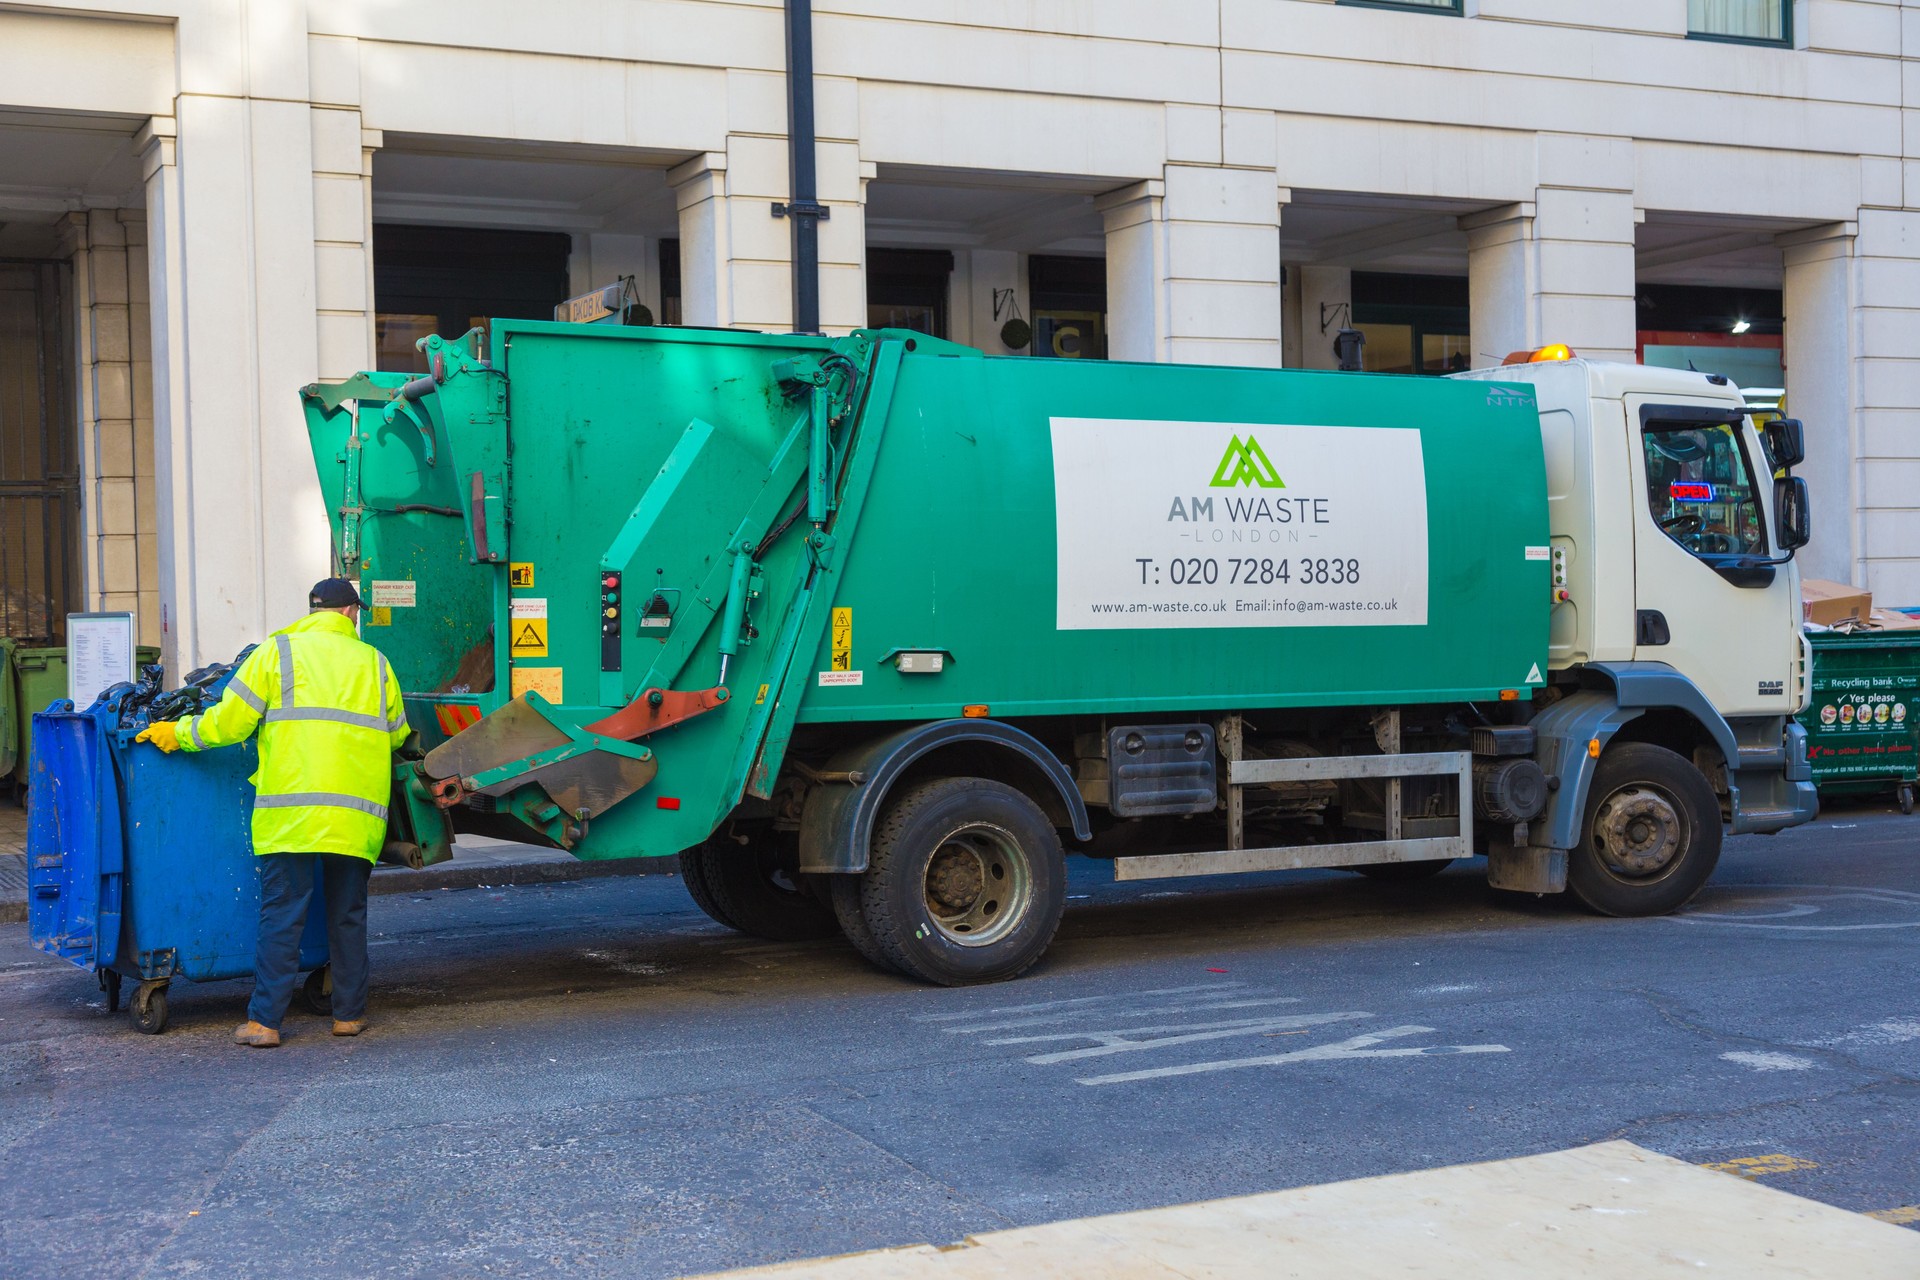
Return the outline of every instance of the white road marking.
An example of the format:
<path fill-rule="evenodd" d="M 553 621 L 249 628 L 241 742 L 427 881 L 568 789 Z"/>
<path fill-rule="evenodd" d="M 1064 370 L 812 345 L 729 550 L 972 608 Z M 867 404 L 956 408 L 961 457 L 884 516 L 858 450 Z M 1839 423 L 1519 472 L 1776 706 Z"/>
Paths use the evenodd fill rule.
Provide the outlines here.
<path fill-rule="evenodd" d="M 1256 1067 L 1284 1065 L 1299 1062 L 1345 1059 L 1492 1053 L 1510 1052 L 1505 1045 L 1440 1045 L 1379 1049 L 1372 1047 L 1388 1040 L 1433 1033 L 1435 1029 L 1423 1026 L 1408 1025 L 1360 1035 L 1342 1041 L 1281 1054 L 1226 1060 L 1079 1078 L 1078 1083 L 1093 1086 Z"/>
<path fill-rule="evenodd" d="M 1721 1059 L 1745 1066 L 1760 1072 L 1808 1070 L 1818 1065 L 1811 1060 L 1784 1053 L 1738 1051 L 1720 1054 Z"/>
<path fill-rule="evenodd" d="M 1854 1045 L 1890 1045 L 1920 1039 L 1920 1020 L 1906 1019 L 1889 1019 L 1836 1037 L 1810 1042 L 1815 1045 L 1831 1046 Z"/>
<path fill-rule="evenodd" d="M 1100 1042 L 1095 1046 L 1029 1056 L 1024 1060 L 1035 1065 L 1048 1065 L 1122 1053 L 1151 1050 L 1220 1039 L 1298 1030 L 1330 1023 L 1363 1019 L 1375 1016 L 1365 1012 L 1294 1015 L 1220 1023 L 1137 1028 L 1120 1031 L 1093 1031 L 991 1040 L 989 1044 L 1023 1044 L 1088 1038 Z"/>
<path fill-rule="evenodd" d="M 1059 1015 L 1034 1017 L 960 1027 L 942 1028 L 949 1034 L 973 1034 L 987 1031 L 1008 1030 L 1054 1025 L 1067 1018 L 1095 1014 L 1109 1018 L 1126 1018 L 1160 1016 L 1178 1016 L 1196 1012 L 1206 1012 L 1301 1003 L 1299 997 L 1268 997 L 1270 998 L 1204 1002 L 1180 1005 L 1158 1006 L 1127 1010 L 1072 1010 Z"/>
<path fill-rule="evenodd" d="M 1827 908 L 1807 901 L 1787 902 L 1770 910 L 1736 911 L 1689 910 L 1659 918 L 1680 924 L 1766 930 L 1789 933 L 1849 932 L 1920 928 L 1920 893 L 1887 889 L 1834 890 L 1831 886 L 1785 885 L 1772 887 L 1779 892 L 1806 892 L 1817 901 L 1833 904 L 1863 902 L 1879 907 L 1893 907 L 1915 918 L 1869 923 L 1803 924 L 1785 922 L 1821 914 Z M 1734 905 L 1752 901 L 1757 907 L 1767 900 L 1751 893 L 1734 897 Z"/>
<path fill-rule="evenodd" d="M 1027 1013 L 1151 996 L 1184 995 L 1202 992 L 1224 992 L 1244 989 L 1247 984 L 1239 982 L 1209 983 L 1136 992 L 1114 993 L 1017 1005 L 996 1006 L 987 1009 L 913 1015 L 913 1020 L 927 1022 L 968 1020 L 984 1016 Z"/>

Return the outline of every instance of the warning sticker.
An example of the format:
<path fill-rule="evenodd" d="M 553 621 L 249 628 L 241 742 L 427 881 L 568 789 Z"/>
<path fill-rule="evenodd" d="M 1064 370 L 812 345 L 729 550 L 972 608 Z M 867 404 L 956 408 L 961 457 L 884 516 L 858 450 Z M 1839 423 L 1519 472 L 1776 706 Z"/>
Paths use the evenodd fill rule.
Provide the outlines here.
<path fill-rule="evenodd" d="M 770 689 L 770 685 L 762 682 L 759 686 L 754 705 L 764 705 Z"/>
<path fill-rule="evenodd" d="M 374 606 L 369 609 L 367 626 L 391 626 L 391 609 L 387 606 Z"/>
<path fill-rule="evenodd" d="M 517 598 L 510 601 L 510 617 L 517 619 L 545 619 L 548 615 L 548 602 L 546 598 Z"/>
<path fill-rule="evenodd" d="M 851 653 L 852 611 L 850 607 L 835 607 L 831 615 L 831 669 L 836 672 L 845 672 L 851 669 Z"/>
<path fill-rule="evenodd" d="M 821 687 L 840 686 L 862 686 L 864 682 L 864 671 L 835 670 L 818 673 L 818 682 Z"/>
<path fill-rule="evenodd" d="M 548 620 L 543 616 L 536 618 L 514 618 L 510 625 L 510 658 L 548 657 Z"/>
<path fill-rule="evenodd" d="M 374 580 L 370 582 L 369 605 L 377 607 L 416 607 L 417 582 L 409 580 Z"/>
<path fill-rule="evenodd" d="M 535 565 L 531 562 L 510 562 L 509 586 L 514 589 L 532 589 L 535 585 Z"/>
<path fill-rule="evenodd" d="M 563 702 L 563 667 L 531 667 L 517 666 L 512 669 L 511 696 L 518 697 L 527 692 L 536 692 L 549 701 L 557 704 Z"/>
<path fill-rule="evenodd" d="M 1530 561 L 1548 561 L 1551 557 L 1550 546 L 1526 546 L 1525 551 L 1525 560 Z"/>

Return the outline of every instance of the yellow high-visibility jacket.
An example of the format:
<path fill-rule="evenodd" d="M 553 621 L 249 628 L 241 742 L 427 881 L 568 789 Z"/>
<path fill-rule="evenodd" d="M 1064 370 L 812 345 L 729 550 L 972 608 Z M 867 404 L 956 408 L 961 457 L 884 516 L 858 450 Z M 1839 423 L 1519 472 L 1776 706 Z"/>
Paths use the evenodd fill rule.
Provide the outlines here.
<path fill-rule="evenodd" d="M 385 837 L 393 755 L 409 734 L 400 686 L 384 656 L 358 638 L 353 623 L 340 613 L 320 610 L 279 631 L 254 650 L 236 671 L 220 702 L 210 710 L 179 722 L 179 747 L 194 752 L 241 742 L 259 728 L 252 838 L 255 854 L 285 852 L 349 854 L 376 861 Z"/>

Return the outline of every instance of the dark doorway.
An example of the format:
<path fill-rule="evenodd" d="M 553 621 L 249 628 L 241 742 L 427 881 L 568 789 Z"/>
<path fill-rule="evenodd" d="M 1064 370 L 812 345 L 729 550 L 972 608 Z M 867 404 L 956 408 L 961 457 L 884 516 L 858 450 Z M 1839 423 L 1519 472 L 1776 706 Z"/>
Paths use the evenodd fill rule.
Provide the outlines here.
<path fill-rule="evenodd" d="M 0 636 L 43 644 L 65 643 L 65 617 L 78 603 L 80 590 L 81 492 L 68 340 L 73 331 L 66 264 L 0 261 Z"/>
<path fill-rule="evenodd" d="M 907 328 L 945 339 L 949 336 L 949 293 L 954 261 L 952 253 L 942 250 L 869 249 L 867 267 L 868 323 L 871 328 Z"/>
<path fill-rule="evenodd" d="M 1107 301 L 1105 258 L 1033 254 L 1029 259 L 1029 284 L 1033 321 L 1032 353 L 1043 357 L 1107 359 Z"/>
<path fill-rule="evenodd" d="M 430 333 L 453 339 L 496 318 L 552 319 L 554 307 L 568 296 L 571 237 L 566 233 L 484 230 L 381 224 L 374 228 L 374 274 L 378 368 L 389 371 L 424 371 L 426 366 L 413 344 Z"/>
<path fill-rule="evenodd" d="M 1443 375 L 1471 367 L 1468 279 L 1461 277 L 1387 273 L 1354 272 L 1351 277 L 1353 325 L 1367 335 L 1362 359 L 1365 371 Z"/>

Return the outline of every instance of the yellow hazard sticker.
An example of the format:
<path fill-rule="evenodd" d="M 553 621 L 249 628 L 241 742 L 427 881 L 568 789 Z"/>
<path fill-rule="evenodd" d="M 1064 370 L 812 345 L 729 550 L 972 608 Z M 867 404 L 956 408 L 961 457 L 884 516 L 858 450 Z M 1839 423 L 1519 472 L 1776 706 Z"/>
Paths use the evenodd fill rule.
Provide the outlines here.
<path fill-rule="evenodd" d="M 558 704 L 564 702 L 563 687 L 563 667 L 533 667 L 515 666 L 511 674 L 511 696 L 518 697 L 529 691 L 536 692 L 549 701 Z"/>
<path fill-rule="evenodd" d="M 529 589 L 535 587 L 535 565 L 531 562 L 510 562 L 509 587 L 516 589 Z"/>
<path fill-rule="evenodd" d="M 391 625 L 391 606 L 378 605 L 369 607 L 367 623 L 368 626 L 378 626 L 382 627 Z"/>
<path fill-rule="evenodd" d="M 852 667 L 851 657 L 852 643 L 852 611 L 850 607 L 834 607 L 831 616 L 831 671 L 849 671 Z"/>
<path fill-rule="evenodd" d="M 754 705 L 763 705 L 768 695 L 770 687 L 766 682 L 759 685 Z"/>
<path fill-rule="evenodd" d="M 518 617 L 510 620 L 510 659 L 548 656 L 548 620 L 544 617 Z"/>

